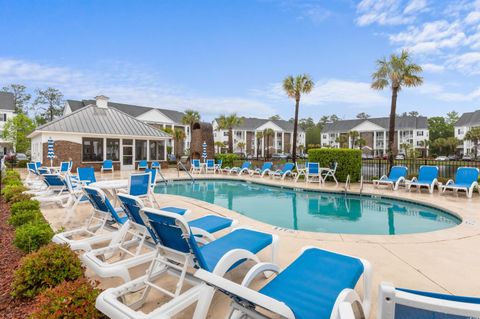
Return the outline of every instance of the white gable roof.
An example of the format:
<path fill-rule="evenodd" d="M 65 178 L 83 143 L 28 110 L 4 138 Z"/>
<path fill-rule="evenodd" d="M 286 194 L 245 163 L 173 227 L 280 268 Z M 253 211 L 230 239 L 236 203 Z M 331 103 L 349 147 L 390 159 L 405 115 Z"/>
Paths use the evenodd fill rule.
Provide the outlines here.
<path fill-rule="evenodd" d="M 360 132 L 365 131 L 375 131 L 377 130 L 382 131 L 386 130 L 384 128 L 368 120 L 366 120 L 351 129 L 351 131 L 356 131 Z"/>
<path fill-rule="evenodd" d="M 271 121 L 269 121 L 265 123 L 264 124 L 257 128 L 257 130 L 272 129 L 275 131 L 283 131 L 283 129 Z"/>
<path fill-rule="evenodd" d="M 175 122 L 159 110 L 157 109 L 151 109 L 151 110 L 144 113 L 138 116 L 137 119 L 143 121 L 151 123 L 161 123 L 174 124 Z"/>

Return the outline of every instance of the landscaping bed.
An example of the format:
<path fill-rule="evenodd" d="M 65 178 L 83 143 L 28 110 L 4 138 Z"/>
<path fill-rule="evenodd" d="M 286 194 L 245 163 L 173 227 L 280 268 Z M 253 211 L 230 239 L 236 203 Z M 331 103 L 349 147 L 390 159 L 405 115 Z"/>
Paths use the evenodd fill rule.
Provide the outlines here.
<path fill-rule="evenodd" d="M 7 223 L 10 216 L 9 205 L 4 202 L 3 198 L 0 198 L 0 275 L 0 318 L 26 318 L 33 310 L 35 302 L 35 299 L 24 300 L 11 297 L 11 288 L 14 275 L 14 272 L 17 268 L 20 260 L 25 254 L 13 245 L 15 233 L 15 228 Z"/>

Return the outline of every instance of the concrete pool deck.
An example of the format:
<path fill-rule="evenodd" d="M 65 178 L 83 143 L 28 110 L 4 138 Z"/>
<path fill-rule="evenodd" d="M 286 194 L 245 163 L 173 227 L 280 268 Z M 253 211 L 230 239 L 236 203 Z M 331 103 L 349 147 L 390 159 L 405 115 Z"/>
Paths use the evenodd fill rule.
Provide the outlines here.
<path fill-rule="evenodd" d="M 467 199 L 464 193 L 439 195 L 437 191 L 432 195 L 423 189 L 421 193 L 414 191 L 410 193 L 402 189 L 394 192 L 386 188 L 374 189 L 372 185 L 364 184 L 363 193 L 375 194 L 416 201 L 445 209 L 459 216 L 462 220 L 462 224 L 448 229 L 426 233 L 403 235 L 356 235 L 316 233 L 283 229 L 254 220 L 222 207 L 190 198 L 170 195 L 156 195 L 159 202 L 163 205 L 174 205 L 191 209 L 194 217 L 213 213 L 238 219 L 240 226 L 249 226 L 256 229 L 279 235 L 279 264 L 283 267 L 287 266 L 298 254 L 303 246 L 314 246 L 364 258 L 371 262 L 374 276 L 372 312 L 370 318 L 376 317 L 378 284 L 383 281 L 393 282 L 394 286 L 452 294 L 474 296 L 480 296 L 480 279 L 479 273 L 480 256 L 477 252 L 480 245 L 480 196 L 476 192 L 472 199 Z M 80 205 L 74 218 L 64 225 L 64 209 L 48 207 L 42 208 L 43 213 L 54 229 L 79 227 L 91 211 L 88 205 Z M 248 176 L 242 176 L 238 179 L 249 180 L 269 184 L 329 191 L 343 191 L 343 183 L 336 187 L 334 183 L 328 183 L 324 186 L 299 182 L 273 180 L 269 178 L 252 178 Z M 217 292 L 209 312 L 209 318 L 219 318 L 224 317 L 228 308 L 228 299 Z M 100 279 L 87 270 L 88 275 L 99 281 L 102 288 L 115 287 L 121 282 L 116 278 Z M 97 173 L 98 180 L 127 178 L 131 172 Z M 227 276 L 238 283 L 248 267 L 240 267 Z M 239 177 L 230 175 L 210 174 L 200 174 L 194 178 L 223 178 L 234 179 Z M 162 171 L 167 179 L 178 179 L 177 171 L 171 169 Z M 261 277 L 252 287 L 261 287 L 267 281 Z M 191 308 L 177 318 L 191 318 Z M 358 193 L 360 185 L 353 183 L 350 191 Z M 135 274 L 144 274 L 145 266 L 135 270 Z M 187 178 L 186 173 L 180 173 L 180 178 Z M 152 300 L 151 308 L 158 301 Z"/>

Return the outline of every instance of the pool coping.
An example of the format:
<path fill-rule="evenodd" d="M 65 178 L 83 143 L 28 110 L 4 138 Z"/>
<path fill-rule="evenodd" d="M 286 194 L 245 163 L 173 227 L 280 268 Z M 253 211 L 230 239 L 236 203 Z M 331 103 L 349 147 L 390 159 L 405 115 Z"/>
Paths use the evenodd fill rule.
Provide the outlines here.
<path fill-rule="evenodd" d="M 189 197 L 178 195 L 168 195 L 171 196 L 177 196 L 195 203 L 202 203 L 201 206 L 206 206 L 215 211 L 225 211 L 229 217 L 246 219 L 248 223 L 266 230 L 297 238 L 323 240 L 336 240 L 352 242 L 385 243 L 393 244 L 396 243 L 424 243 L 458 239 L 479 235 L 480 233 L 478 218 L 472 214 L 466 214 L 465 211 L 460 212 L 437 204 L 429 202 L 421 198 L 416 199 L 406 198 L 400 193 L 396 192 L 391 194 L 387 194 L 369 191 L 363 191 L 361 194 L 350 190 L 351 194 L 362 196 L 373 196 L 416 204 L 434 208 L 446 213 L 460 220 L 460 224 L 449 228 L 426 232 L 407 234 L 390 235 L 368 234 L 330 233 L 290 229 L 277 226 L 263 222 L 218 205 Z M 270 180 L 249 178 L 245 176 L 238 177 L 229 175 L 210 175 L 206 176 L 194 176 L 199 180 L 227 180 L 244 182 L 293 190 L 297 190 L 321 193 L 345 194 L 337 189 L 318 188 L 308 187 L 310 185 L 302 185 L 278 183 L 278 180 Z M 192 181 L 188 178 L 180 177 L 178 178 L 169 178 L 168 181 Z"/>

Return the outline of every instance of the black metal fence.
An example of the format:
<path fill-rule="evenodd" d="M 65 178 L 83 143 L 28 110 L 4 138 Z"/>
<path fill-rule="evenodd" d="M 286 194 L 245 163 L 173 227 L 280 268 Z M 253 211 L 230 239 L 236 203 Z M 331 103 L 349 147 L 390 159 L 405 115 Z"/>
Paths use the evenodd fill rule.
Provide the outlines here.
<path fill-rule="evenodd" d="M 395 165 L 404 166 L 408 167 L 408 177 L 417 176 L 420 166 L 425 165 L 439 166 L 439 180 L 447 180 L 455 177 L 456 172 L 459 167 L 480 167 L 480 161 L 439 161 L 431 159 L 406 159 L 402 160 L 395 160 Z M 388 161 L 381 159 L 362 159 L 362 174 L 365 181 L 370 181 L 379 178 L 388 173 Z"/>

